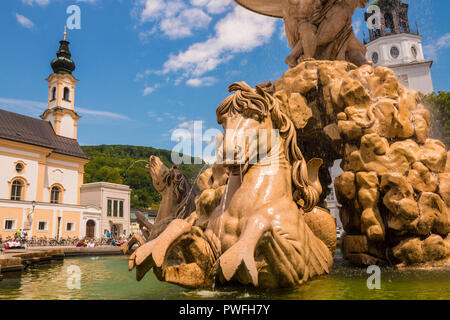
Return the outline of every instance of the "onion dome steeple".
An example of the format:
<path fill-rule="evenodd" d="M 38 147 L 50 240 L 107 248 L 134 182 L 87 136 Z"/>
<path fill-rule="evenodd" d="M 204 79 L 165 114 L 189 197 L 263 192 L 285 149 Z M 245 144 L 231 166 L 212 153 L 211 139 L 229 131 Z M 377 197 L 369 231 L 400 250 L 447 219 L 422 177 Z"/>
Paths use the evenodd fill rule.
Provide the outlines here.
<path fill-rule="evenodd" d="M 75 69 L 75 64 L 71 59 L 71 54 L 69 48 L 69 43 L 66 39 L 66 29 L 64 33 L 64 38 L 60 43 L 60 47 L 57 53 L 57 58 L 51 62 L 51 66 L 54 72 L 45 80 L 48 82 L 48 109 L 41 115 L 41 119 L 49 121 L 52 125 L 54 130 L 57 135 L 73 139 L 77 139 L 77 128 L 80 117 L 75 111 L 75 90 L 78 80 L 73 77 L 72 73 Z"/>
<path fill-rule="evenodd" d="M 64 40 L 60 40 L 60 47 L 57 53 L 57 58 L 51 62 L 51 66 L 55 74 L 71 74 L 75 69 L 75 63 L 71 59 L 71 53 L 69 47 L 70 42 L 65 39 L 67 34 L 65 29 L 64 36 Z"/>

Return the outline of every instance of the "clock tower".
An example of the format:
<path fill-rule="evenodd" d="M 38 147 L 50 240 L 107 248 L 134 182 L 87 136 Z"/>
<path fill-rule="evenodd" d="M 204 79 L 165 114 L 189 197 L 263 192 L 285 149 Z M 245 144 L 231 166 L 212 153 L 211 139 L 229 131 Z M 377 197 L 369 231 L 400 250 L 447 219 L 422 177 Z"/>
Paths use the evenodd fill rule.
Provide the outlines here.
<path fill-rule="evenodd" d="M 369 39 L 364 41 L 367 49 L 367 60 L 372 61 L 375 66 L 385 66 L 391 68 L 399 81 L 404 86 L 410 89 L 416 90 L 426 94 L 433 92 L 433 88 L 430 70 L 433 62 L 425 59 L 422 44 L 422 38 L 416 25 L 416 30 L 411 29 L 409 24 L 408 11 L 409 5 L 400 0 L 374 0 L 369 6 L 365 18 L 369 25 L 377 26 L 369 31 Z"/>

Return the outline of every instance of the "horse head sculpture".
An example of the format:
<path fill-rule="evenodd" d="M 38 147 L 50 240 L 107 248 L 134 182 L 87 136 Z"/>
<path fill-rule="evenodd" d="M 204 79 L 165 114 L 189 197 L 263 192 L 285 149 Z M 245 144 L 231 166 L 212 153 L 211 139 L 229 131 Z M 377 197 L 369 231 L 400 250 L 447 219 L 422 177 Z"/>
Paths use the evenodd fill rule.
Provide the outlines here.
<path fill-rule="evenodd" d="M 276 100 L 261 87 L 252 88 L 243 82 L 232 84 L 228 89 L 235 92 L 220 105 L 216 114 L 225 131 L 219 150 L 223 150 L 224 167 L 228 167 L 230 174 L 221 202 L 210 215 L 205 228 L 199 227 L 193 219 L 174 219 L 158 237 L 139 248 L 130 256 L 129 263 L 130 270 L 136 267 L 136 276 L 139 281 L 151 268 L 160 280 L 188 287 L 207 287 L 229 283 L 251 284 L 261 287 L 292 287 L 303 283 L 312 277 L 328 272 L 333 262 L 329 248 L 313 232 L 305 221 L 304 213 L 313 209 L 320 195 L 320 183 L 316 179 L 320 160 L 312 160 L 309 168 L 297 144 L 296 132 L 291 120 L 281 111 Z M 168 257 L 174 249 L 181 252 L 184 264 L 168 266 Z"/>
<path fill-rule="evenodd" d="M 122 251 L 126 254 L 135 243 L 142 244 L 157 237 L 167 226 L 173 219 L 186 219 L 191 213 L 195 211 L 195 199 L 198 194 L 198 190 L 189 181 L 188 177 L 175 165 L 170 169 L 164 165 L 160 158 L 155 156 L 150 156 L 149 163 L 146 167 L 149 171 L 155 188 L 161 195 L 162 199 L 155 221 L 153 225 L 147 221 L 143 221 L 142 217 L 138 215 L 138 221 L 142 229 L 144 227 L 143 233 L 144 237 L 136 235 L 125 244 Z"/>

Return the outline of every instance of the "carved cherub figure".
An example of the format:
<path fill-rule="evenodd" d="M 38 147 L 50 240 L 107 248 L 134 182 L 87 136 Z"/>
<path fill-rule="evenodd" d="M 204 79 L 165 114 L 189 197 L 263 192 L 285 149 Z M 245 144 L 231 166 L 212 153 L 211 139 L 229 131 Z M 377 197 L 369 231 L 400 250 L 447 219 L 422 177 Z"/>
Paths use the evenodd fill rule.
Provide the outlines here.
<path fill-rule="evenodd" d="M 317 27 L 314 20 L 323 8 L 323 4 L 329 0 L 282 0 L 283 5 L 283 19 L 285 23 L 285 28 L 288 41 L 293 51 L 291 55 L 286 58 L 286 63 L 291 66 L 297 64 L 298 59 L 302 54 L 305 59 L 314 57 L 317 45 Z"/>
<path fill-rule="evenodd" d="M 283 0 L 283 17 L 288 41 L 292 49 L 292 54 L 286 58 L 286 63 L 291 67 L 296 66 L 299 61 L 311 58 L 329 60 L 347 60 L 359 66 L 367 62 L 365 55 L 366 50 L 363 44 L 356 39 L 351 26 L 353 14 L 357 8 L 364 8 L 369 0 Z"/>

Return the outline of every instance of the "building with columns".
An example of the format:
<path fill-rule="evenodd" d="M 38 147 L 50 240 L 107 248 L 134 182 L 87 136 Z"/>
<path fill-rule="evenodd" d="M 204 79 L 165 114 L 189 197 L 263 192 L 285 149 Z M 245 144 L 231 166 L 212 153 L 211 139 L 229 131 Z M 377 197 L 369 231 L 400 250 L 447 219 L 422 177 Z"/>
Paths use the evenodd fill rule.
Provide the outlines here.
<path fill-rule="evenodd" d="M 414 31 L 410 26 L 408 14 L 409 5 L 400 0 L 376 0 L 370 3 L 366 17 L 366 21 L 369 21 L 369 25 L 378 25 L 379 28 L 374 28 L 369 30 L 369 40 L 365 39 L 365 45 L 367 49 L 366 59 L 373 62 L 374 66 L 385 66 L 391 68 L 399 81 L 404 86 L 410 89 L 416 90 L 426 94 L 433 92 L 433 87 L 431 75 L 431 67 L 433 62 L 425 59 L 423 51 L 422 38 L 417 27 Z M 379 9 L 374 10 L 371 6 L 377 6 Z"/>
<path fill-rule="evenodd" d="M 56 59 L 51 62 L 53 72 L 48 78 L 48 106 L 39 119 L 0 109 L 0 237 L 4 239 L 12 235 L 19 229 L 26 229 L 30 237 L 45 238 L 81 238 L 85 236 L 92 238 L 100 238 L 109 230 L 118 236 L 129 233 L 130 203 L 130 190 L 128 186 L 105 183 L 101 184 L 100 192 L 95 192 L 93 197 L 91 191 L 99 189 L 97 184 L 83 185 L 84 175 L 84 166 L 89 162 L 77 140 L 78 121 L 81 117 L 76 113 L 74 101 L 77 80 L 72 74 L 75 69 L 75 64 L 71 58 L 68 41 L 64 38 L 61 42 Z"/>

